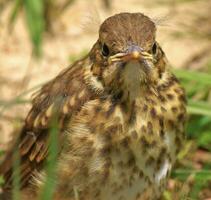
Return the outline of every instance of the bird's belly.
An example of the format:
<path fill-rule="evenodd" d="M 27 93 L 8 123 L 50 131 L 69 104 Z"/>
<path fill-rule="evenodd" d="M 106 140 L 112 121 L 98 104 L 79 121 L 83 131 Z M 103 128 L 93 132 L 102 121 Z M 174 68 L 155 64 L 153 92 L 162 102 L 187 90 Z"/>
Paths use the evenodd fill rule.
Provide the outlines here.
<path fill-rule="evenodd" d="M 110 171 L 109 180 L 101 193 L 102 197 L 102 200 L 112 199 L 113 200 L 136 200 L 157 199 L 162 193 L 165 187 L 167 178 L 172 166 L 173 161 L 175 156 L 170 154 L 170 148 L 168 148 L 168 144 L 163 141 L 170 141 L 168 140 L 160 140 L 160 144 L 146 145 L 143 149 L 143 147 L 138 140 L 134 140 L 134 142 L 130 140 L 130 144 L 124 144 L 122 148 L 121 144 L 112 154 L 112 165 Z"/>

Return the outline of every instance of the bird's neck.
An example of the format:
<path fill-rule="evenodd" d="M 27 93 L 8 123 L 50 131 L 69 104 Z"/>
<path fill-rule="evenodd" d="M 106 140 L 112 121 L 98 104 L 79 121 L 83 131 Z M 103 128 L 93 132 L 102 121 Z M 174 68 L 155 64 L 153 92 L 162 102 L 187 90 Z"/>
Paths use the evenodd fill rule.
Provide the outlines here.
<path fill-rule="evenodd" d="M 149 89 L 149 85 L 151 85 L 152 84 L 147 84 L 146 74 L 144 73 L 142 67 L 141 69 L 140 63 L 131 61 L 123 67 L 125 68 L 122 70 L 120 83 L 116 86 L 117 93 L 121 93 L 122 95 L 120 96 L 122 102 L 128 102 L 126 103 L 130 105 L 132 104 L 139 99 L 144 97 Z"/>

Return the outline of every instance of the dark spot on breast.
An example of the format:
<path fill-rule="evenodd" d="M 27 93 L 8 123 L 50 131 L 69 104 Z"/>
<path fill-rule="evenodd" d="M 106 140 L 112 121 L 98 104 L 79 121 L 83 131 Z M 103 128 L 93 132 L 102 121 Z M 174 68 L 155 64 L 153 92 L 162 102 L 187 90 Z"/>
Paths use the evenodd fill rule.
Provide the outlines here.
<path fill-rule="evenodd" d="M 181 94 L 182 92 L 182 90 L 178 88 L 174 88 L 174 92 L 178 94 Z"/>
<path fill-rule="evenodd" d="M 146 161 L 146 165 L 149 166 L 150 166 L 154 163 L 152 162 L 155 162 L 155 158 L 153 156 L 149 156 Z"/>
<path fill-rule="evenodd" d="M 111 150 L 111 146 L 110 145 L 106 145 L 106 146 L 99 150 L 99 154 L 103 157 L 108 156 L 110 154 Z"/>
<path fill-rule="evenodd" d="M 179 136 L 175 137 L 175 143 L 177 148 L 177 152 L 175 153 L 179 153 L 179 152 L 182 142 Z"/>
<path fill-rule="evenodd" d="M 128 112 L 128 107 L 126 103 L 127 102 L 122 102 L 121 104 L 121 108 L 123 112 Z"/>
<path fill-rule="evenodd" d="M 107 126 L 106 132 L 109 132 L 111 134 L 115 133 L 114 134 L 118 131 L 118 125 L 112 125 L 108 127 Z"/>
<path fill-rule="evenodd" d="M 135 140 L 139 137 L 138 136 L 137 130 L 136 132 L 135 130 L 131 132 L 131 135 L 134 140 Z"/>
<path fill-rule="evenodd" d="M 185 115 L 182 113 L 177 116 L 178 121 L 184 121 L 185 119 Z"/>
<path fill-rule="evenodd" d="M 147 126 L 148 132 L 151 133 L 153 132 L 153 126 L 151 121 L 148 121 Z"/>
<path fill-rule="evenodd" d="M 140 130 L 142 134 L 145 133 L 146 133 L 146 126 L 144 125 L 142 125 L 141 130 Z"/>
<path fill-rule="evenodd" d="M 136 119 L 136 115 L 135 102 L 133 102 L 131 108 L 131 110 L 129 119 L 129 123 L 132 124 L 134 123 Z"/>
<path fill-rule="evenodd" d="M 98 189 L 95 193 L 94 197 L 97 198 L 100 196 L 101 191 Z"/>
<path fill-rule="evenodd" d="M 136 196 L 136 198 L 137 200 L 140 199 L 141 195 L 139 192 Z"/>
<path fill-rule="evenodd" d="M 98 75 L 100 76 L 97 76 L 97 80 L 100 81 L 102 81 L 102 76 Z"/>
<path fill-rule="evenodd" d="M 167 153 L 167 148 L 163 146 L 160 151 L 160 156 L 165 156 L 163 155 Z"/>
<path fill-rule="evenodd" d="M 96 126 L 95 124 L 89 124 L 89 129 L 91 134 L 95 134 L 96 132 L 97 127 Z"/>
<path fill-rule="evenodd" d="M 179 107 L 180 111 L 186 112 L 186 109 L 185 104 L 181 104 Z"/>
<path fill-rule="evenodd" d="M 147 112 L 148 108 L 148 107 L 145 103 L 143 106 L 143 112 Z"/>
<path fill-rule="evenodd" d="M 95 113 L 97 113 L 101 111 L 101 106 L 97 105 L 99 106 L 95 106 Z"/>
<path fill-rule="evenodd" d="M 126 137 L 122 139 L 120 143 L 120 144 L 126 148 L 130 147 L 129 146 L 130 138 L 128 137 Z"/>
<path fill-rule="evenodd" d="M 153 108 L 151 108 L 150 113 L 152 118 L 155 118 L 157 114 L 156 110 L 153 106 Z"/>
<path fill-rule="evenodd" d="M 178 99 L 183 102 L 186 103 L 187 102 L 186 98 L 184 94 L 180 94 L 182 95 L 179 95 Z"/>
<path fill-rule="evenodd" d="M 151 143 L 151 145 L 153 148 L 157 146 L 157 141 L 155 140 L 154 139 Z"/>
<path fill-rule="evenodd" d="M 149 148 L 150 144 L 149 143 L 143 135 L 140 139 L 140 143 L 142 146 L 142 150 L 146 150 L 146 148 Z"/>
<path fill-rule="evenodd" d="M 164 103 L 166 102 L 166 100 L 164 96 L 161 95 L 158 97 L 161 102 Z"/>
<path fill-rule="evenodd" d="M 123 168 L 124 164 L 122 160 L 120 161 L 119 161 L 117 165 L 119 166 L 117 167 Z"/>
<path fill-rule="evenodd" d="M 166 95 L 168 100 L 173 100 L 174 99 L 174 95 L 169 93 Z"/>
<path fill-rule="evenodd" d="M 116 105 L 115 104 L 111 104 L 107 112 L 105 114 L 107 119 L 109 116 L 112 116 L 110 115 L 114 112 Z"/>
<path fill-rule="evenodd" d="M 127 163 L 128 167 L 133 167 L 134 166 L 136 161 L 135 160 L 135 156 L 131 153 Z"/>
<path fill-rule="evenodd" d="M 131 114 L 129 120 L 129 124 L 133 124 L 136 120 L 136 114 L 135 109 Z"/>
<path fill-rule="evenodd" d="M 146 102 L 147 102 L 153 105 L 156 105 L 156 103 L 153 99 L 146 97 L 145 98 Z"/>
<path fill-rule="evenodd" d="M 172 107 L 171 109 L 173 113 L 177 113 L 178 112 L 178 108 L 176 107 Z"/>
<path fill-rule="evenodd" d="M 143 178 L 144 174 L 142 170 L 139 170 L 139 178 Z"/>
<path fill-rule="evenodd" d="M 165 134 L 164 130 L 162 130 L 164 129 L 160 130 L 160 136 L 163 138 Z"/>
<path fill-rule="evenodd" d="M 171 127 L 169 128 L 174 128 L 174 124 L 173 120 L 168 120 L 168 125 Z"/>
<path fill-rule="evenodd" d="M 134 174 L 138 174 L 139 172 L 139 168 L 136 166 L 134 166 L 132 171 Z"/>
<path fill-rule="evenodd" d="M 159 124 L 162 130 L 164 127 L 164 117 L 163 116 L 159 116 Z"/>

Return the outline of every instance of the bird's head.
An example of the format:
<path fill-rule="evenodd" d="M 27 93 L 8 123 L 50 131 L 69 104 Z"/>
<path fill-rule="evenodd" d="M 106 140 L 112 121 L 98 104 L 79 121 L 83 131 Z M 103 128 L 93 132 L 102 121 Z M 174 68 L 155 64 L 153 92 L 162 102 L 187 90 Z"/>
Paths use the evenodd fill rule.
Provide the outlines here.
<path fill-rule="evenodd" d="M 153 21 L 146 16 L 140 13 L 121 13 L 110 17 L 103 22 L 99 30 L 99 37 L 90 54 L 91 61 L 93 59 L 93 64 L 91 68 L 93 75 L 97 77 L 98 82 L 102 84 L 102 86 L 115 93 L 116 91 L 123 90 L 127 92 L 124 92 L 135 97 L 140 89 L 146 87 L 153 87 L 161 78 L 165 68 L 165 57 L 163 52 L 155 38 L 156 31 L 156 27 Z"/>

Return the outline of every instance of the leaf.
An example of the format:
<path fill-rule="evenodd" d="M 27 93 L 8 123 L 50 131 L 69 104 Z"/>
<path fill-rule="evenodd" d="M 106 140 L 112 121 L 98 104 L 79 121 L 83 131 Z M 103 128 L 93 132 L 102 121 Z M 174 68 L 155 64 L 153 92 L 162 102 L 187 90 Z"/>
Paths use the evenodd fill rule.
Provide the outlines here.
<path fill-rule="evenodd" d="M 40 199 L 45 200 L 49 200 L 53 199 L 53 196 L 56 185 L 56 181 L 57 171 L 58 154 L 59 150 L 58 138 L 58 130 L 59 132 L 58 121 L 57 116 L 55 116 L 51 123 L 50 135 L 49 148 L 49 154 L 48 159 L 46 165 L 46 173 L 47 177 L 44 185 L 41 192 Z"/>
<path fill-rule="evenodd" d="M 13 200 L 19 200 L 21 199 L 20 194 L 20 159 L 18 151 L 19 152 L 17 149 L 14 151 L 13 158 L 13 173 L 12 186 L 13 184 L 12 192 Z"/>
<path fill-rule="evenodd" d="M 12 25 L 13 25 L 17 17 L 18 12 L 19 12 L 22 7 L 23 3 L 23 0 L 16 0 L 14 4 L 14 6 L 11 13 L 9 21 L 11 26 Z"/>
<path fill-rule="evenodd" d="M 207 149 L 211 151 L 211 131 L 206 131 L 208 132 L 205 132 L 201 135 L 197 141 L 198 145 L 201 146 L 202 146 Z"/>
<path fill-rule="evenodd" d="M 211 104 L 208 103 L 203 101 L 196 101 L 190 100 L 188 101 L 188 105 L 187 109 L 190 114 L 194 114 L 201 115 L 210 116 L 211 118 Z"/>
<path fill-rule="evenodd" d="M 4 179 L 1 175 L 0 177 L 0 186 L 3 185 L 4 181 Z"/>
<path fill-rule="evenodd" d="M 193 114 L 189 120 L 187 128 L 188 137 L 189 135 L 191 138 L 195 138 L 196 140 L 205 132 L 206 132 L 211 129 L 211 117 L 209 116 L 194 115 L 193 117 Z"/>
<path fill-rule="evenodd" d="M 204 73 L 195 71 L 180 69 L 173 69 L 173 71 L 178 78 L 185 79 L 190 81 L 194 81 L 198 83 L 206 85 L 210 85 L 211 87 L 211 75 L 207 73 Z"/>
<path fill-rule="evenodd" d="M 193 174 L 194 175 L 196 180 L 198 181 L 203 180 L 201 181 L 206 181 L 211 180 L 211 170 L 199 170 L 183 169 L 178 169 L 172 172 L 172 177 L 177 178 L 183 181 L 187 179 L 189 176 Z"/>
<path fill-rule="evenodd" d="M 24 5 L 26 16 L 27 23 L 31 39 L 33 43 L 34 47 L 34 51 L 36 56 L 40 56 L 41 54 L 41 47 L 43 34 L 45 26 L 44 13 L 43 15 L 44 3 L 46 1 L 38 0 L 24 0 Z"/>

